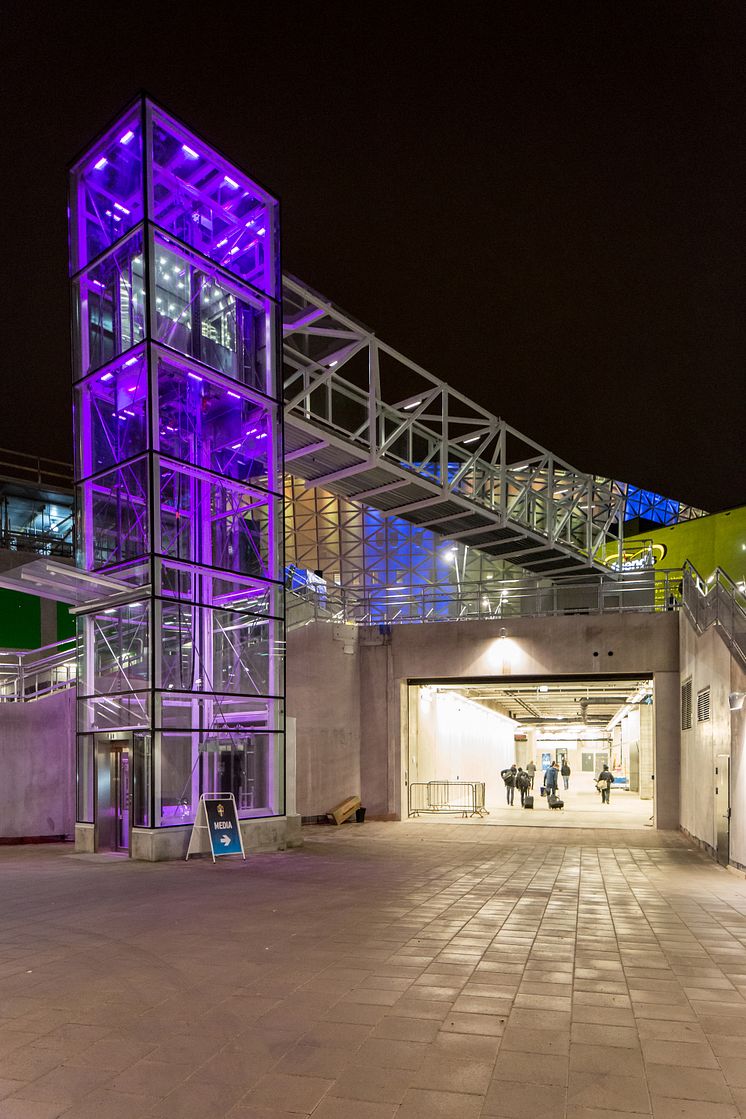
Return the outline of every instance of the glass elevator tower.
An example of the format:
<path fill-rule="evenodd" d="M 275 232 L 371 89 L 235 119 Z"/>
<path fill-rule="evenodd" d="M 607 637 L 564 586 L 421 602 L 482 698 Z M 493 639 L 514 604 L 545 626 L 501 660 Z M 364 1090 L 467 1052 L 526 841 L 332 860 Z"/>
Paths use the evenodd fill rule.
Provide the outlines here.
<path fill-rule="evenodd" d="M 234 792 L 241 819 L 284 814 L 284 634 L 279 316 L 280 282 L 278 201 L 147 98 L 140 98 L 73 166 L 70 176 L 69 224 L 72 286 L 77 562 L 106 591 L 78 616 L 77 839 L 80 849 L 115 848 L 146 859 L 181 854 L 202 792 Z"/>

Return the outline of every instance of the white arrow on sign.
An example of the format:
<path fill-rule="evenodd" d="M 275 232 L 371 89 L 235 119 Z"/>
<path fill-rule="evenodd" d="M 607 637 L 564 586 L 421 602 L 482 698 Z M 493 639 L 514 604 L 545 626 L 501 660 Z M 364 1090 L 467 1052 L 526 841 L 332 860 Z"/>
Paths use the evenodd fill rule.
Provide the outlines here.
<path fill-rule="evenodd" d="M 226 846 L 230 845 L 231 839 L 230 841 L 230 837 L 226 836 L 221 836 L 221 840 L 220 840 L 222 845 Z"/>

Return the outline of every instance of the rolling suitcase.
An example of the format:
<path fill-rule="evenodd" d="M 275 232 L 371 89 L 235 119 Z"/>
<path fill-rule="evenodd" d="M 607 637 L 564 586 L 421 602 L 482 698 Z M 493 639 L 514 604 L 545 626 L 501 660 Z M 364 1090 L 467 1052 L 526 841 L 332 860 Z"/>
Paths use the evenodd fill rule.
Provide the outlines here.
<path fill-rule="evenodd" d="M 550 809 L 564 809 L 564 801 L 554 794 L 549 796 L 548 803 Z"/>
<path fill-rule="evenodd" d="M 533 809 L 534 805 L 534 799 L 533 795 L 529 795 L 525 797 L 523 807 L 527 809 Z"/>

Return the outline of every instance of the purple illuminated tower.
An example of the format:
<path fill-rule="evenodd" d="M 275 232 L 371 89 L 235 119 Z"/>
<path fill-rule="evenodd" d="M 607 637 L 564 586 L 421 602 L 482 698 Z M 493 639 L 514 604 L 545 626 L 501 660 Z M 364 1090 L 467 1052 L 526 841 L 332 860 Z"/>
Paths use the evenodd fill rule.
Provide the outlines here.
<path fill-rule="evenodd" d="M 106 593 L 79 616 L 77 843 L 80 850 L 127 849 L 135 857 L 155 859 L 184 853 L 200 793 L 234 792 L 242 820 L 284 815 L 284 672 L 281 418 L 278 343 L 280 283 L 278 203 L 273 197 L 148 99 L 142 97 L 77 161 L 70 175 L 70 205 L 78 566 L 101 581 Z"/>

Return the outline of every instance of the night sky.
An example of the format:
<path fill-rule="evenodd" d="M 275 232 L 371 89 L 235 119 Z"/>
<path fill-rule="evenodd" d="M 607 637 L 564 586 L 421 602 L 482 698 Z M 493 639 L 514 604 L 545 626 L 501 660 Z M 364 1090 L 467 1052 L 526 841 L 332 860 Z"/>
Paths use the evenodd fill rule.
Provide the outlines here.
<path fill-rule="evenodd" d="M 610 475 L 714 511 L 746 502 L 744 459 L 746 232 L 746 7 L 739 3 L 560 3 L 435 6 L 341 5 L 211 4 L 195 5 L 0 4 L 3 104 L 2 371 L 0 445 L 52 457 L 71 458 L 65 169 L 68 162 L 143 87 L 282 199 L 284 266 L 373 328 L 377 335 L 582 470 Z"/>

